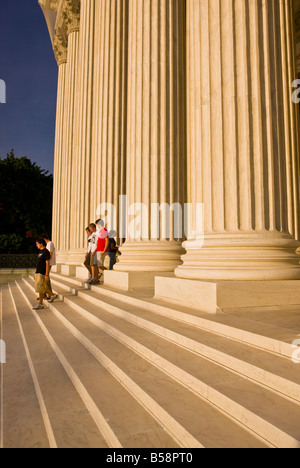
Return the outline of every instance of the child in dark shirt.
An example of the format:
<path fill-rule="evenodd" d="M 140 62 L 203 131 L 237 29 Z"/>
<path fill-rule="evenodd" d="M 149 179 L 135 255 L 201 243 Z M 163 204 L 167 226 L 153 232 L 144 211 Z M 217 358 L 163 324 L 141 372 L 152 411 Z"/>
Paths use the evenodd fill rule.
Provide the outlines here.
<path fill-rule="evenodd" d="M 38 260 L 37 267 L 35 275 L 35 290 L 39 295 L 39 303 L 33 308 L 36 310 L 44 309 L 43 301 L 45 293 L 50 297 L 49 302 L 53 302 L 58 296 L 51 291 L 47 289 L 47 285 L 49 282 L 50 260 L 50 253 L 46 247 L 46 242 L 43 238 L 39 238 L 36 242 L 36 245 L 40 252 L 38 256 Z"/>
<path fill-rule="evenodd" d="M 118 247 L 116 244 L 116 239 L 115 241 L 116 233 L 115 231 L 111 231 L 110 230 L 109 235 L 108 253 L 110 260 L 109 270 L 113 270 L 113 266 L 115 265 L 116 261 L 116 252 L 118 251 Z"/>

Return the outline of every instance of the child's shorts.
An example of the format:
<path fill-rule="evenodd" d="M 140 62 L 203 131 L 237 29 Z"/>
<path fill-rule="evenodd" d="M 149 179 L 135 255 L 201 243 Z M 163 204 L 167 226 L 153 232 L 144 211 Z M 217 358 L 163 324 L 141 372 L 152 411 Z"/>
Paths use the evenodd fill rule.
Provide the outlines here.
<path fill-rule="evenodd" d="M 105 259 L 108 255 L 108 252 L 105 252 L 101 255 L 102 254 L 98 253 L 98 266 L 100 267 L 104 266 Z"/>
<path fill-rule="evenodd" d="M 90 255 L 90 266 L 97 266 L 97 251 L 93 257 L 92 252 Z"/>
<path fill-rule="evenodd" d="M 47 288 L 45 278 L 45 276 L 41 274 L 35 274 L 35 280 L 34 285 L 36 293 L 43 294 L 45 294 Z"/>

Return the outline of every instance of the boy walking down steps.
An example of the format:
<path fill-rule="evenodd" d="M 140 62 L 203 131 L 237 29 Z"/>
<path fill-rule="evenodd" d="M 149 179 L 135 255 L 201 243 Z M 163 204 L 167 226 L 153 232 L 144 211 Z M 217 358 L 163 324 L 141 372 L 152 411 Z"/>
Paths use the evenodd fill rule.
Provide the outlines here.
<path fill-rule="evenodd" d="M 45 309 L 44 308 L 43 302 L 44 298 L 45 293 L 50 297 L 49 302 L 53 302 L 59 296 L 48 289 L 49 282 L 50 262 L 50 252 L 46 249 L 47 242 L 42 238 L 40 238 L 36 241 L 36 245 L 40 252 L 38 256 L 38 260 L 37 267 L 35 275 L 35 290 L 39 295 L 39 303 L 32 309 L 37 310 Z"/>

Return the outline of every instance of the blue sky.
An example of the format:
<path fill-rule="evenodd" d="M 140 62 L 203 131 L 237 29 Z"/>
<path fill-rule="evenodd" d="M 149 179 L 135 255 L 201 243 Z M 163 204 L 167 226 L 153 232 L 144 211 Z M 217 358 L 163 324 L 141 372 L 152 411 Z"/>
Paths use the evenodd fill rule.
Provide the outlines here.
<path fill-rule="evenodd" d="M 57 78 L 57 68 L 45 20 L 37 0 L 0 0 L 0 80 L 4 80 L 6 85 L 6 104 L 0 104 L 0 157 L 4 158 L 11 149 L 15 149 L 15 155 L 19 157 L 26 156 L 36 163 L 43 169 L 53 172 Z"/>

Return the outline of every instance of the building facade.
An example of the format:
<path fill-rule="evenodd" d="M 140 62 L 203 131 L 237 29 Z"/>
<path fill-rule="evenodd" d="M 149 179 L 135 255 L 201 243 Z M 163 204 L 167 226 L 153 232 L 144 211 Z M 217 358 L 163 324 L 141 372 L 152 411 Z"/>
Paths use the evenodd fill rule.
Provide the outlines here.
<path fill-rule="evenodd" d="M 299 106 L 292 97 L 300 86 L 296 80 L 300 75 L 300 0 L 38 0 L 45 14 L 58 66 L 58 83 L 54 184 L 53 239 L 57 246 L 59 262 L 72 265 L 80 264 L 86 247 L 85 226 L 103 216 L 109 229 L 114 228 L 123 241 L 121 258 L 115 272 L 172 273 L 179 279 L 205 281 L 287 281 L 300 279 L 299 256 L 296 252 L 300 245 L 300 193 Z"/>

